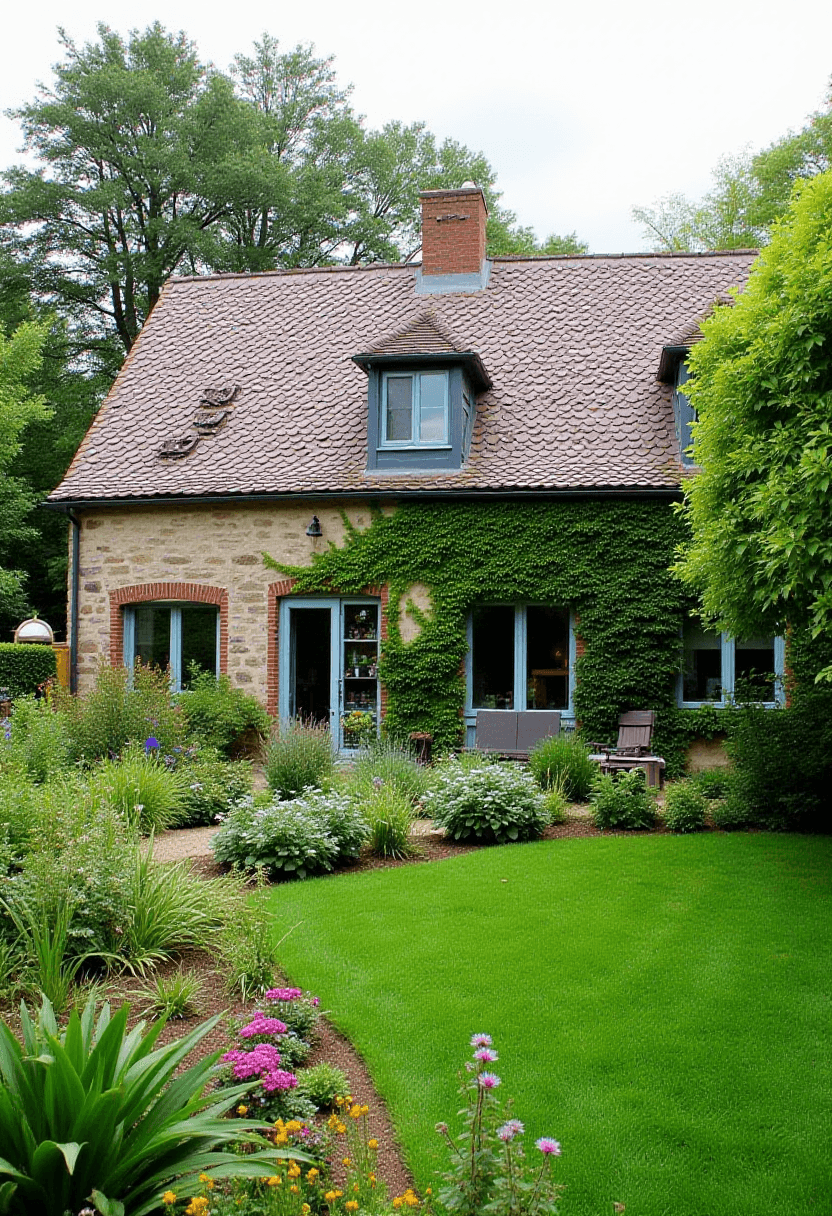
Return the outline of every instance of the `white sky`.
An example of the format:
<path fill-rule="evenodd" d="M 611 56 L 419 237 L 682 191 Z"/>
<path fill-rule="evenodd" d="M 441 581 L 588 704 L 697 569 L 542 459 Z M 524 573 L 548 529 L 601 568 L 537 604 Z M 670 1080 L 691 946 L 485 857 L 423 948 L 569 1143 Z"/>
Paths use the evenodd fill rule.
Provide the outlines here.
<path fill-rule="evenodd" d="M 158 19 L 170 30 L 184 29 L 203 55 L 222 69 L 266 29 L 286 47 L 313 41 L 318 55 L 333 55 L 340 84 L 354 84 L 353 104 L 372 127 L 391 119 L 424 120 L 438 137 L 450 136 L 485 154 L 495 168 L 505 204 L 542 236 L 575 230 L 595 253 L 643 249 L 639 227 L 630 218 L 630 208 L 676 190 L 697 197 L 709 187 L 711 171 L 720 155 L 766 146 L 822 105 L 832 70 L 832 4 L 824 0 L 704 0 L 675 6 L 666 0 L 590 0 L 558 6 L 523 0 L 498 5 L 491 0 L 426 0 L 407 6 L 370 0 L 358 5 L 336 0 L 310 0 L 281 9 L 258 0 L 236 0 L 211 8 L 194 0 L 174 0 L 141 8 L 137 21 L 111 17 L 100 0 L 39 0 L 35 11 L 17 3 L 5 8 L 0 49 L 0 110 L 34 98 L 36 81 L 52 81 L 51 65 L 61 57 L 56 30 L 61 23 L 78 43 L 94 39 L 96 21 L 105 20 L 122 32 Z M 20 141 L 18 125 L 0 117 L 0 168 L 15 162 Z"/>

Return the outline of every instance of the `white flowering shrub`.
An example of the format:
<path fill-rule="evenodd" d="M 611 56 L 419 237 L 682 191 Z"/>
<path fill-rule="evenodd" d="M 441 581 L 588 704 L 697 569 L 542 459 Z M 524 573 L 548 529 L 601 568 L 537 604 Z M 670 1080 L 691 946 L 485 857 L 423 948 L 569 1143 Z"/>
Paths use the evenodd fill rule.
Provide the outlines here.
<path fill-rule="evenodd" d="M 235 806 L 211 842 L 217 861 L 252 869 L 256 866 L 264 866 L 272 877 L 298 877 L 333 869 L 338 862 L 355 858 L 368 834 L 367 825 L 351 799 L 341 794 L 306 790 L 301 797 L 286 801 L 277 800 L 264 807 L 255 806 L 251 798 L 245 798 Z"/>
<path fill-rule="evenodd" d="M 486 763 L 473 767 L 453 760 L 437 768 L 433 787 L 423 798 L 423 804 L 437 826 L 441 827 L 449 837 L 459 840 L 475 838 L 485 843 L 507 843 L 540 837 L 550 818 L 545 800 L 530 772 L 516 764 Z"/>

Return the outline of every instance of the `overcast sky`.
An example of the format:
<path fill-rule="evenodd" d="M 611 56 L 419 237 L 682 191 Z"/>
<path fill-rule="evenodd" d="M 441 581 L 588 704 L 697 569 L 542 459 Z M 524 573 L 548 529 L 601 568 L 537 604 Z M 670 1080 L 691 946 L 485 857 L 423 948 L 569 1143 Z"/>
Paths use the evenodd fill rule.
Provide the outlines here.
<path fill-rule="evenodd" d="M 61 57 L 56 30 L 61 23 L 78 43 L 92 39 L 101 19 L 123 32 L 159 19 L 169 30 L 184 29 L 205 57 L 222 69 L 266 29 L 287 47 L 312 41 L 319 56 L 334 55 L 339 82 L 354 84 L 353 103 L 372 128 L 392 119 L 424 122 L 440 137 L 450 136 L 485 154 L 495 168 L 505 204 L 541 236 L 575 230 L 594 252 L 631 251 L 646 247 L 629 209 L 675 191 L 697 197 L 707 189 L 717 158 L 764 146 L 802 122 L 824 102 L 832 69 L 832 2 L 825 0 L 706 0 L 674 5 L 664 0 L 579 0 L 568 5 L 431 0 L 407 6 L 371 0 L 349 5 L 340 0 L 309 0 L 282 8 L 257 0 L 236 0 L 213 9 L 196 0 L 173 0 L 136 9 L 136 20 L 124 21 L 99 0 L 40 0 L 34 8 L 7 0 L 0 51 L 0 110 L 34 98 L 36 81 L 52 82 L 51 65 Z M 20 137 L 16 123 L 0 118 L 0 167 L 15 163 Z"/>

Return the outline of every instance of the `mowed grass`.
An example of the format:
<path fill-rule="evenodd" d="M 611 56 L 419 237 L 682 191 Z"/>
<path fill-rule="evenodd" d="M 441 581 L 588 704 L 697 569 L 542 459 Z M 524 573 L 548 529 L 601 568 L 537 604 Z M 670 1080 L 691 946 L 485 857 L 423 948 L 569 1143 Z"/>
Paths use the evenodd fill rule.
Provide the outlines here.
<path fill-rule="evenodd" d="M 828 1214 L 832 1189 L 832 1002 L 832 839 L 782 835 L 711 835 L 576 839 L 484 850 L 438 863 L 329 878 L 275 888 L 272 899 L 278 936 L 295 926 L 279 950 L 291 979 L 321 995 L 322 1006 L 362 1053 L 393 1115 L 408 1161 L 423 1188 L 444 1160 L 435 1122 L 455 1123 L 457 1075 L 473 1032 L 490 1032 L 500 1053 L 501 1090 L 527 1125 L 526 1143 L 546 1133 L 564 1144 L 556 1172 L 567 1185 L 561 1216 L 600 1216 L 623 1202 L 629 1216 L 712 1216 Z"/>

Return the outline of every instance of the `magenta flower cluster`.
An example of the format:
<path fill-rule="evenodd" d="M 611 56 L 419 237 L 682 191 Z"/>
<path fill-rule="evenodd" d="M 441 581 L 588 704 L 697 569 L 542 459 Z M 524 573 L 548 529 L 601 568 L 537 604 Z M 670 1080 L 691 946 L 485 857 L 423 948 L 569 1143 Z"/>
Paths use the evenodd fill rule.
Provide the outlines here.
<path fill-rule="evenodd" d="M 265 996 L 267 1000 L 278 1001 L 291 1001 L 297 999 L 302 996 L 302 989 L 294 987 L 286 987 L 284 988 L 276 988 L 266 991 Z"/>
<path fill-rule="evenodd" d="M 239 1031 L 241 1037 L 246 1038 L 259 1037 L 265 1035 L 278 1035 L 286 1033 L 288 1025 L 276 1018 L 269 1017 L 261 1011 L 257 1011 L 248 1025 Z"/>
<path fill-rule="evenodd" d="M 233 1075 L 240 1080 L 260 1077 L 264 1091 L 270 1092 L 295 1088 L 299 1082 L 293 1073 L 278 1068 L 282 1058 L 276 1048 L 270 1044 L 260 1044 L 248 1051 L 231 1050 L 225 1053 L 222 1058 L 223 1062 L 233 1064 Z"/>

